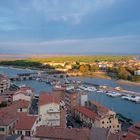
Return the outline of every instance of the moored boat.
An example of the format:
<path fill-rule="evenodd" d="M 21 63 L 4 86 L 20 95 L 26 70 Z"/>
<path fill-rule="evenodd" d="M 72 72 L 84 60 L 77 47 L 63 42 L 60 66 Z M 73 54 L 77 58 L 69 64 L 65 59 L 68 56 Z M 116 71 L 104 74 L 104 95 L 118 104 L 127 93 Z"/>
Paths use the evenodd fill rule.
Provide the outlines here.
<path fill-rule="evenodd" d="M 124 95 L 120 98 L 127 100 L 130 100 L 131 96 L 129 95 Z"/>
<path fill-rule="evenodd" d="M 82 85 L 80 86 L 79 87 L 79 88 L 86 91 L 93 92 L 97 90 L 95 87 L 91 86 L 88 86 Z"/>
<path fill-rule="evenodd" d="M 113 97 L 117 97 L 121 96 L 121 93 L 115 92 L 110 92 L 106 93 L 107 95 Z"/>
<path fill-rule="evenodd" d="M 140 103 L 140 97 L 139 96 L 129 95 L 125 95 L 121 97 L 123 98 L 121 99 L 125 99 L 133 102 Z"/>
<path fill-rule="evenodd" d="M 75 88 L 74 86 L 70 85 L 71 86 L 67 86 L 66 89 L 67 90 L 71 90 Z"/>

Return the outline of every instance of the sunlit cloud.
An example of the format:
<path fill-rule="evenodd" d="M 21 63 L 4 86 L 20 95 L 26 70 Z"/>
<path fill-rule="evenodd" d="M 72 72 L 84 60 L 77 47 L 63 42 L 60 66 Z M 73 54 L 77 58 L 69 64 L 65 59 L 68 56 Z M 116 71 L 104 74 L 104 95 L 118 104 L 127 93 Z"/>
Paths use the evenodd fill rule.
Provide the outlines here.
<path fill-rule="evenodd" d="M 0 1 L 0 48 L 1 52 L 5 50 L 3 46 L 8 47 L 9 52 L 22 52 L 26 52 L 25 48 L 26 49 L 31 49 L 28 51 L 32 52 L 33 51 L 42 53 L 40 49 L 46 48 L 50 49 L 50 52 L 66 52 L 72 45 L 76 52 L 80 51 L 85 48 L 91 49 L 91 51 L 97 50 L 101 52 L 104 51 L 120 51 L 135 51 L 140 52 L 140 47 L 138 50 L 139 43 L 140 41 L 136 38 L 139 38 L 140 34 L 140 15 L 139 17 L 140 10 L 139 5 L 140 1 L 116 0 L 51 0 L 11 0 Z M 134 50 L 130 49 L 131 45 L 135 48 Z M 125 49 L 121 50 L 123 45 Z M 73 51 L 71 48 L 68 52 Z M 23 46 L 22 48 L 19 46 Z"/>

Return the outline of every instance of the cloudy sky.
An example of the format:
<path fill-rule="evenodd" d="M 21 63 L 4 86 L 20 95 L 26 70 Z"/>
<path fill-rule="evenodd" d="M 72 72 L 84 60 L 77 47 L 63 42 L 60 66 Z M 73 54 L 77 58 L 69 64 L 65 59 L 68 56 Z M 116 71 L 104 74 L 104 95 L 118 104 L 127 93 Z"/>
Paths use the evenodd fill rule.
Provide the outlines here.
<path fill-rule="evenodd" d="M 92 54 L 140 54 L 140 0 L 0 0 L 0 53 L 13 53 L 17 54 L 21 53 L 26 54 L 26 53 L 31 54 Z"/>

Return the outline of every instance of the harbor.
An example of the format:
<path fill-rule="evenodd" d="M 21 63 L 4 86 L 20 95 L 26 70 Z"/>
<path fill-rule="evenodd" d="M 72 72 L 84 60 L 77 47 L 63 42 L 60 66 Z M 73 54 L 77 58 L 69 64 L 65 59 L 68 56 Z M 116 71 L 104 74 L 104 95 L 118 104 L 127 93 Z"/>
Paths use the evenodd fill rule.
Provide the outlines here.
<path fill-rule="evenodd" d="M 51 84 L 53 87 L 57 89 L 61 89 L 62 87 L 62 91 L 64 89 L 69 90 L 76 89 L 86 91 L 97 91 L 99 93 L 108 93 L 106 94 L 112 97 L 125 96 L 129 96 L 129 97 L 133 96 L 140 98 L 140 92 L 132 91 L 124 89 L 120 87 L 113 87 L 104 85 L 100 85 L 95 83 L 86 82 L 78 80 L 68 80 L 68 76 L 66 79 L 66 74 L 56 74 L 48 75 L 47 73 L 43 72 L 33 72 L 27 73 L 27 72 L 25 73 L 18 73 L 15 77 L 11 77 L 10 80 L 13 81 L 18 81 L 33 80 L 37 80 L 41 82 L 46 82 L 47 84 Z"/>
<path fill-rule="evenodd" d="M 90 91 L 86 90 L 84 91 L 88 94 L 88 98 L 91 100 L 95 100 L 114 111 L 122 114 L 128 118 L 133 118 L 134 123 L 140 119 L 140 111 L 139 113 L 140 104 L 138 103 L 122 99 L 121 96 L 115 97 L 111 97 L 107 95 L 107 91 L 112 93 L 116 87 L 121 87 L 121 91 L 116 91 L 114 92 L 118 92 L 123 93 L 123 95 L 129 94 L 127 93 L 128 91 L 130 95 L 131 94 L 135 94 L 136 92 L 136 96 L 139 96 L 140 88 L 140 87 L 130 86 L 123 86 L 118 84 L 113 80 L 109 80 L 97 78 L 87 78 L 71 77 L 67 77 L 67 80 L 69 80 L 64 82 L 66 82 L 70 81 L 70 84 L 73 80 L 73 83 L 77 87 L 86 83 L 87 86 L 88 84 L 88 87 L 94 86 L 95 88 Z M 24 80 L 14 81 L 15 84 L 20 85 L 26 85 L 31 87 L 35 89 L 36 96 L 38 96 L 39 95 L 41 91 L 46 91 L 50 92 L 52 91 L 54 86 L 50 84 L 52 83 L 53 84 L 60 83 L 56 80 L 55 82 L 50 81 L 52 82 L 46 81 L 42 82 L 38 79 L 34 80 Z M 10 68 L 2 67 L 0 67 L 1 74 L 2 73 L 7 74 L 11 77 L 17 76 L 15 75 L 17 74 L 26 72 L 28 73 L 33 71 L 29 70 L 23 69 L 22 70 Z M 68 88 L 67 86 L 67 90 L 72 90 L 73 88 L 73 86 L 69 86 Z M 108 88 L 103 90 L 103 86 L 105 86 Z M 122 92 L 122 88 L 125 91 L 123 92 Z M 60 78 L 62 80 L 62 82 L 64 78 Z M 75 83 L 74 82 L 77 81 L 77 84 Z M 56 79 L 56 76 L 53 78 Z M 67 83 L 67 85 L 71 85 L 69 84 Z M 13 73 L 14 70 L 14 75 Z M 43 79 L 46 80 L 48 79 Z M 101 87 L 99 86 L 102 85 Z M 112 87 L 110 88 L 107 87 Z"/>

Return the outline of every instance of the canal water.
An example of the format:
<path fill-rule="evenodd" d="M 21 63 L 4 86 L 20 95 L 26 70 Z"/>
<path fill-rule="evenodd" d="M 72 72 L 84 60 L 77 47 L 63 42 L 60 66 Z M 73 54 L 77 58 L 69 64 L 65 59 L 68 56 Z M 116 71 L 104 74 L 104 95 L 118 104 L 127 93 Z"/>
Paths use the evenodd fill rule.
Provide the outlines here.
<path fill-rule="evenodd" d="M 133 119 L 134 123 L 135 122 L 139 120 L 140 120 L 140 104 L 138 104 L 128 101 L 124 100 L 119 97 L 113 98 L 106 95 L 107 94 L 93 92 L 89 92 L 88 95 L 89 99 L 95 100 L 113 110 L 118 113 L 120 113 L 129 118 Z M 116 87 L 118 86 L 124 88 L 124 89 L 133 91 L 140 92 L 140 88 L 139 86 L 135 86 L 121 85 L 116 83 L 115 80 L 111 80 L 96 78 L 84 78 L 74 77 L 69 79 L 80 80 L 86 82 L 93 83 L 91 84 L 107 85 L 112 87 Z M 35 89 L 36 96 L 37 95 L 39 95 L 41 91 L 46 91 L 48 92 L 52 91 L 52 87 L 46 83 L 33 80 L 27 80 L 25 81 L 20 81 L 16 82 L 16 84 L 21 85 L 25 84 L 26 85 L 31 87 Z M 8 77 L 16 76 L 17 73 L 33 72 L 32 70 L 26 69 L 19 69 L 8 67 L 0 67 L 0 73 L 6 74 L 10 76 Z"/>
<path fill-rule="evenodd" d="M 128 85 L 123 85 L 116 83 L 116 81 L 112 79 L 112 80 L 107 79 L 95 78 L 87 78 L 83 77 L 85 78 L 77 77 L 73 77 L 69 79 L 77 80 L 81 80 L 81 81 L 90 83 L 100 85 L 106 85 L 112 87 L 122 87 L 124 89 L 137 92 L 140 92 L 140 86 L 138 86 L 130 85 L 132 86 Z"/>
<path fill-rule="evenodd" d="M 115 97 L 115 98 L 107 96 L 106 94 L 102 93 L 93 92 L 89 92 L 88 94 L 88 98 L 91 100 L 95 100 L 105 106 L 109 108 L 118 113 L 120 113 L 127 117 L 132 119 L 135 122 L 140 120 L 140 104 L 121 99 L 120 97 Z M 78 80 L 80 80 L 84 82 L 93 83 L 91 84 L 105 85 L 113 87 L 117 87 L 118 86 L 123 88 L 124 89 L 132 91 L 139 92 L 140 94 L 140 86 L 126 85 L 122 85 L 115 82 L 115 80 L 104 79 L 96 78 L 85 78 L 73 77 L 69 79 Z"/>
<path fill-rule="evenodd" d="M 49 85 L 43 82 L 41 82 L 34 80 L 27 80 L 23 81 L 19 81 L 13 82 L 18 85 L 20 85 L 18 86 L 24 85 L 34 88 L 35 90 L 36 95 L 38 95 L 41 93 L 39 92 L 45 91 L 49 92 L 53 90 L 52 89 L 51 85 Z M 0 72 L 1 74 L 5 74 L 9 76 L 10 77 L 14 77 L 18 75 L 16 74 L 24 73 L 37 72 L 34 70 L 27 69 L 23 69 L 8 67 L 0 67 Z"/>

